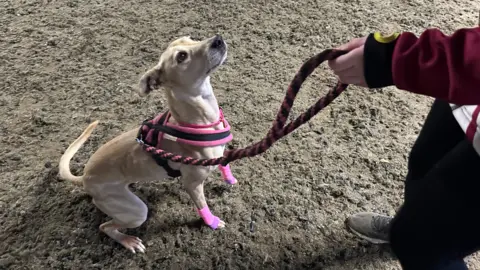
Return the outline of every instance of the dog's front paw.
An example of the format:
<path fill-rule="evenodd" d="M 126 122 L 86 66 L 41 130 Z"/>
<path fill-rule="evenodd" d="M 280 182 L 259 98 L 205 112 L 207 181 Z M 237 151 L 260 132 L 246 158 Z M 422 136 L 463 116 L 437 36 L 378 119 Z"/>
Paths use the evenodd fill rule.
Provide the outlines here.
<path fill-rule="evenodd" d="M 232 178 L 228 179 L 224 179 L 224 180 L 227 184 L 232 185 L 236 184 L 237 182 L 236 178 Z"/>
<path fill-rule="evenodd" d="M 209 209 L 208 205 L 207 207 L 206 205 L 205 207 L 197 211 L 202 218 L 205 224 L 209 226 L 211 229 L 215 230 L 219 228 L 224 228 L 225 226 L 225 222 L 221 220 L 216 216 L 213 215 Z"/>
<path fill-rule="evenodd" d="M 222 175 L 223 180 L 227 183 L 231 185 L 233 185 L 237 183 L 237 179 L 234 177 L 232 173 L 229 165 L 224 166 L 220 165 L 219 164 L 219 169 Z"/>
<path fill-rule="evenodd" d="M 207 224 L 210 228 L 214 230 L 219 229 L 220 229 L 224 228 L 226 224 L 225 223 L 224 221 L 219 219 L 218 217 L 214 216 L 213 222 L 211 224 Z"/>
<path fill-rule="evenodd" d="M 217 228 L 223 229 L 224 227 L 225 229 L 226 224 L 223 220 L 220 220 Z"/>

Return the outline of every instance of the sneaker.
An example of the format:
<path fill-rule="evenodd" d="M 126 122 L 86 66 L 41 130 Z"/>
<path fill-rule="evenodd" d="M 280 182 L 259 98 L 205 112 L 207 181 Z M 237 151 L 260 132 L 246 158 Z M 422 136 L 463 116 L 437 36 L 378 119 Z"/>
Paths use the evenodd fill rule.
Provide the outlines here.
<path fill-rule="evenodd" d="M 375 244 L 380 244 L 389 243 L 389 239 L 388 235 L 390 226 L 390 223 L 393 218 L 391 217 L 369 212 L 362 212 L 351 216 L 346 219 L 345 223 L 347 228 L 352 232 L 361 238 Z"/>

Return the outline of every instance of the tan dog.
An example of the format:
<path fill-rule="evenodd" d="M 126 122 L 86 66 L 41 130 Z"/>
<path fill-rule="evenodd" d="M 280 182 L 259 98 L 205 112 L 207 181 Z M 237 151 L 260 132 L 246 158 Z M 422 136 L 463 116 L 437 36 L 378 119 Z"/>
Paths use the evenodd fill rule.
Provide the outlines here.
<path fill-rule="evenodd" d="M 147 219 L 147 205 L 129 190 L 128 185 L 133 182 L 156 181 L 167 177 L 166 171 L 153 160 L 151 154 L 145 152 L 135 139 L 139 128 L 133 129 L 122 134 L 103 145 L 93 154 L 85 166 L 84 175 L 76 176 L 71 174 L 69 166 L 70 160 L 90 135 L 99 122 L 95 121 L 71 144 L 60 159 L 59 174 L 62 178 L 84 186 L 85 191 L 92 196 L 94 204 L 102 211 L 114 219 L 100 225 L 100 230 L 134 253 L 136 251 L 145 252 L 145 247 L 139 238 L 121 233 L 119 229 L 139 227 Z M 171 116 L 170 123 L 186 123 L 198 125 L 205 125 L 217 121 L 221 115 L 210 81 L 210 74 L 225 62 L 227 55 L 227 45 L 219 35 L 200 41 L 194 41 L 187 37 L 180 38 L 172 42 L 162 54 L 157 65 L 145 73 L 140 80 L 140 95 L 144 96 L 157 87 L 162 86 L 165 90 Z M 225 223 L 210 213 L 204 196 L 203 183 L 216 166 L 209 167 L 184 165 L 179 163 L 168 162 L 169 166 L 181 172 L 181 180 L 187 192 L 193 201 L 205 223 L 214 229 L 224 227 Z M 192 146 L 168 140 L 164 140 L 161 148 L 167 151 L 196 158 L 214 158 L 222 156 L 224 152 L 224 145 L 209 147 Z M 210 129 L 222 129 L 224 125 L 220 123 Z"/>

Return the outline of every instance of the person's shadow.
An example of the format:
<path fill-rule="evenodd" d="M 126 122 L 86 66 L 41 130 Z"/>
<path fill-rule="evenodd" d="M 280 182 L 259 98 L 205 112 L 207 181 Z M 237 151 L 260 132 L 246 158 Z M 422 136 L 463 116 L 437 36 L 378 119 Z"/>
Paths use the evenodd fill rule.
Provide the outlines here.
<path fill-rule="evenodd" d="M 359 240 L 358 241 L 357 245 L 346 244 L 344 245 L 332 247 L 327 247 L 320 251 L 317 257 L 305 260 L 297 264 L 293 269 L 337 270 L 350 269 L 348 270 L 359 269 L 386 269 L 385 264 L 390 262 L 390 264 L 396 264 L 395 260 L 396 260 L 388 244 L 380 245 L 375 245 Z M 398 268 L 387 268 L 390 269 L 400 269 Z"/>

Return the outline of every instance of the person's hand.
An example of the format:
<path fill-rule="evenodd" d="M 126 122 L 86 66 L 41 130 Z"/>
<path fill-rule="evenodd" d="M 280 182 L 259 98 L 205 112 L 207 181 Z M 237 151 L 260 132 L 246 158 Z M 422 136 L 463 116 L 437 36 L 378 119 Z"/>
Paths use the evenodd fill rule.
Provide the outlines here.
<path fill-rule="evenodd" d="M 328 61 L 329 67 L 333 70 L 334 74 L 338 76 L 341 82 L 347 84 L 351 84 L 364 87 L 367 87 L 364 74 L 364 45 L 366 41 L 367 37 L 353 39 L 347 43 L 340 46 L 335 49 L 349 51 L 348 53 L 338 57 L 336 59 Z"/>

